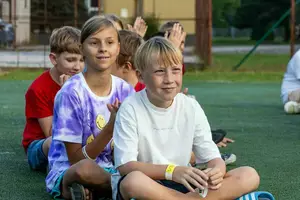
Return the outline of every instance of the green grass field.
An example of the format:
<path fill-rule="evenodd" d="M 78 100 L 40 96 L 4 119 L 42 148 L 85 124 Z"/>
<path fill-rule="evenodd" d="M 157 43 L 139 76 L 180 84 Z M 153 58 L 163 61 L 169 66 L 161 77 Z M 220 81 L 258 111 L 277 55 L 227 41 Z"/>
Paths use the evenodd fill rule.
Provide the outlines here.
<path fill-rule="evenodd" d="M 229 136 L 237 141 L 221 151 L 225 152 L 231 152 L 236 154 L 238 159 L 235 165 L 228 167 L 228 169 L 235 167 L 247 165 L 254 167 L 259 173 L 261 177 L 261 184 L 259 190 L 266 190 L 272 192 L 277 199 L 298 200 L 297 194 L 300 181 L 297 168 L 300 164 L 300 160 L 296 156 L 300 147 L 299 124 L 300 120 L 298 116 L 284 114 L 280 100 L 280 82 L 284 68 L 278 67 L 284 65 L 285 57 L 281 56 L 276 62 L 272 63 L 273 58 L 266 59 L 270 64 L 258 70 L 251 70 L 250 65 L 238 72 L 231 72 L 229 67 L 224 65 L 223 70 L 212 68 L 203 72 L 188 72 L 184 79 L 185 86 L 189 88 L 189 92 L 195 95 L 205 111 L 207 115 L 212 128 L 221 128 L 227 130 Z M 25 121 L 24 112 L 24 94 L 31 81 L 43 71 L 16 70 L 0 77 L 0 125 L 0 199 L 23 200 L 31 200 L 50 199 L 45 190 L 45 174 L 30 171 L 26 161 L 26 157 L 21 144 L 21 139 Z M 276 64 L 277 69 L 273 71 L 264 69 Z M 254 59 L 251 64 L 260 63 Z M 225 55 L 221 60 L 224 64 Z"/>

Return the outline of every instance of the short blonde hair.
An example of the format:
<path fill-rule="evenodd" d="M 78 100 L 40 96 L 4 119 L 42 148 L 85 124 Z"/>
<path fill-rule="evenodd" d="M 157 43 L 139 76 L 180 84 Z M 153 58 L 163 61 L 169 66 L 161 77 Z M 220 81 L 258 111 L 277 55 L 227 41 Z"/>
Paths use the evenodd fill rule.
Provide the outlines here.
<path fill-rule="evenodd" d="M 82 27 L 81 36 L 80 40 L 81 44 L 91 35 L 103 30 L 103 29 L 112 27 L 113 28 L 115 29 L 117 34 L 118 34 L 118 41 L 120 41 L 120 39 L 118 31 L 111 20 L 103 16 L 94 16 L 86 21 Z"/>
<path fill-rule="evenodd" d="M 69 26 L 63 26 L 63 27 L 56 29 L 54 29 L 50 37 L 49 44 L 50 42 L 50 52 L 55 53 L 59 54 L 65 52 L 79 54 L 81 54 L 80 45 L 80 35 L 81 33 L 79 29 Z"/>
<path fill-rule="evenodd" d="M 181 64 L 182 62 L 182 55 L 181 51 L 177 48 L 168 40 L 163 37 L 153 37 L 139 47 L 136 53 L 134 61 L 136 69 L 141 72 L 145 71 L 145 69 L 152 66 L 157 64 L 157 65 L 166 67 Z"/>

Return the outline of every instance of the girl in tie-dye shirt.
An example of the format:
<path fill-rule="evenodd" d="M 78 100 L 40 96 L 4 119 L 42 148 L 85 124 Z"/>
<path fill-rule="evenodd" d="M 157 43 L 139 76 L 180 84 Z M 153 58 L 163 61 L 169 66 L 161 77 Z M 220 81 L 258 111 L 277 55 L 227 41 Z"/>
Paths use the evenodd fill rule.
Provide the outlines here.
<path fill-rule="evenodd" d="M 120 47 L 118 32 L 111 21 L 102 17 L 97 16 L 88 20 L 83 26 L 81 36 L 82 52 L 85 59 L 86 72 L 74 76 L 68 80 L 56 96 L 54 107 L 52 134 L 53 138 L 48 157 L 49 161 L 49 173 L 46 179 L 47 191 L 56 199 L 81 199 L 92 198 L 91 195 L 111 196 L 110 174 L 115 172 L 112 162 L 112 147 L 111 140 L 113 132 L 115 117 L 119 104 L 129 95 L 135 92 L 133 88 L 123 80 L 111 75 L 111 66 L 115 63 Z"/>

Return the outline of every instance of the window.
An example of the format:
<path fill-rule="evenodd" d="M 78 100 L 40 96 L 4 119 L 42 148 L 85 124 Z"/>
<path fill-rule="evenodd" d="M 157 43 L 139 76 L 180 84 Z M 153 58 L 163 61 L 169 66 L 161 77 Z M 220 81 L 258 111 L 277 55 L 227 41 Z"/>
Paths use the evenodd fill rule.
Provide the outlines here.
<path fill-rule="evenodd" d="M 98 0 L 91 0 L 91 7 L 98 7 Z"/>

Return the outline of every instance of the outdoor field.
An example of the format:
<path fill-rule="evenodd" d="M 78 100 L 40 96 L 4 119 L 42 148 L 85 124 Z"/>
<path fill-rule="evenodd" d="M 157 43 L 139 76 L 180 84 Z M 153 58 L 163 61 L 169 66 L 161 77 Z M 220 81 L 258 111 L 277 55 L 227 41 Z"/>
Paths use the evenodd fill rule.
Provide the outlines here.
<path fill-rule="evenodd" d="M 237 162 L 227 169 L 246 165 L 254 167 L 259 173 L 261 178 L 260 190 L 270 191 L 279 200 L 298 200 L 300 180 L 299 173 L 300 160 L 297 156 L 300 148 L 299 138 L 300 140 L 299 128 L 300 120 L 299 116 L 284 114 L 280 98 L 280 83 L 287 63 L 289 59 L 288 55 L 254 55 L 236 72 L 231 72 L 230 68 L 241 59 L 242 55 L 215 55 L 213 68 L 203 71 L 194 72 L 193 68 L 184 76 L 184 85 L 189 88 L 189 92 L 195 95 L 203 108 L 213 129 L 220 128 L 224 129 L 228 132 L 228 136 L 236 141 L 220 151 L 233 153 L 237 155 Z M 31 171 L 28 166 L 25 154 L 21 144 L 21 139 L 25 121 L 24 112 L 24 94 L 34 78 L 43 71 L 18 70 L 10 72 L 2 72 L 0 76 L 0 183 L 0 199 L 21 200 L 31 200 L 50 199 L 45 190 L 45 174 Z"/>

